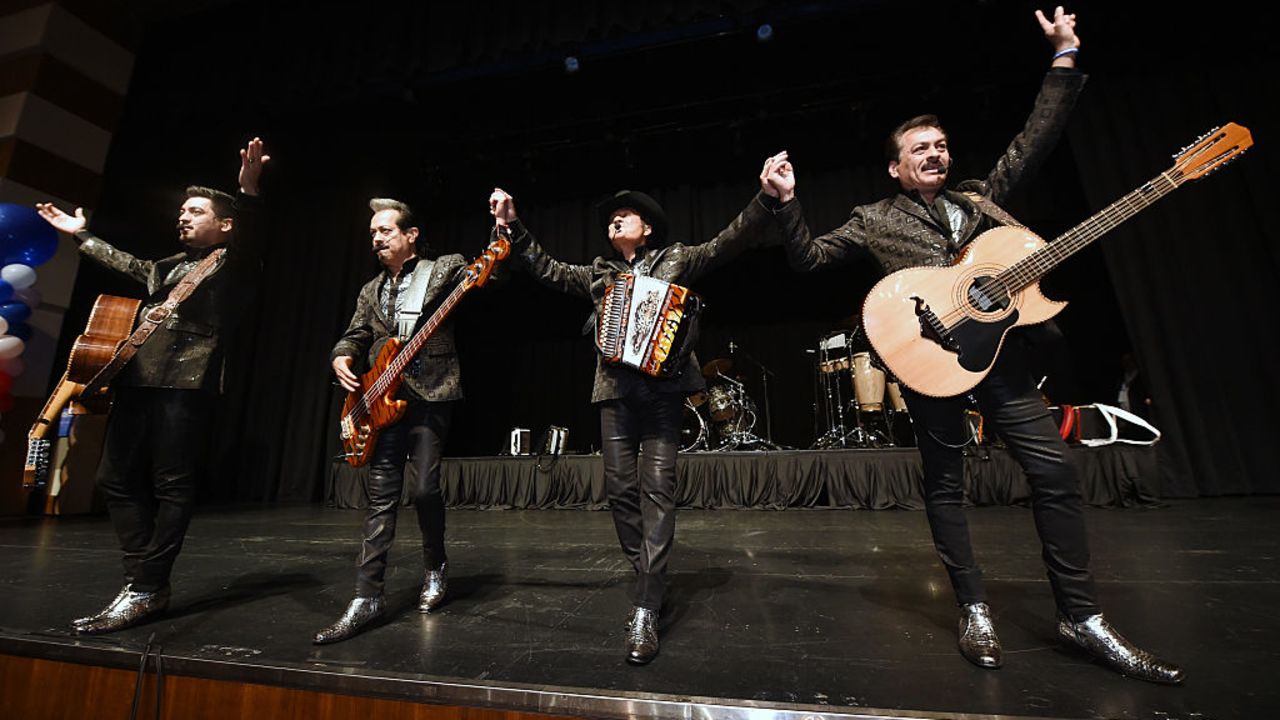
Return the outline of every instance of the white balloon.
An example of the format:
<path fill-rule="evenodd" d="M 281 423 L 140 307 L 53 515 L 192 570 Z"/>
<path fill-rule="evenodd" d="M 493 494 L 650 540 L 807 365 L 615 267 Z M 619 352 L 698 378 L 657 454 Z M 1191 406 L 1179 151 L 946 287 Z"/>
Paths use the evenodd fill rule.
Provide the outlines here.
<path fill-rule="evenodd" d="M 3 267 L 0 271 L 0 278 L 7 282 L 17 290 L 31 287 L 37 281 L 37 276 L 34 269 L 26 265 L 18 263 L 14 263 Z"/>
<path fill-rule="evenodd" d="M 25 344 L 21 339 L 11 336 L 5 335 L 0 337 L 0 359 L 16 358 L 25 350 Z"/>
<path fill-rule="evenodd" d="M 9 326 L 7 320 L 0 315 L 0 335 L 7 335 Z"/>
<path fill-rule="evenodd" d="M 14 298 L 31 308 L 34 312 L 42 302 L 42 295 L 38 289 L 34 287 L 30 287 L 15 290 L 14 294 Z"/>
<path fill-rule="evenodd" d="M 0 371 L 4 371 L 12 377 L 19 377 L 25 370 L 25 364 L 21 357 L 14 357 L 12 358 L 0 358 Z"/>

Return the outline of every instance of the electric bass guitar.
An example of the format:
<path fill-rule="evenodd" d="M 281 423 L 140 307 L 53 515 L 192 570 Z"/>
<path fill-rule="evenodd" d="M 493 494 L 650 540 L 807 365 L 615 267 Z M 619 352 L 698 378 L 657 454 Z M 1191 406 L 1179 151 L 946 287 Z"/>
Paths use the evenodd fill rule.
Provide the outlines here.
<path fill-rule="evenodd" d="M 1004 226 L 986 231 L 968 244 L 953 265 L 943 268 L 908 268 L 889 275 L 872 288 L 863 306 L 863 328 L 878 356 L 897 378 L 918 393 L 936 397 L 949 397 L 967 392 L 989 374 L 1009 329 L 1042 322 L 1056 316 L 1067 304 L 1047 299 L 1039 289 L 1039 279 L 1073 254 L 1189 180 L 1202 178 L 1239 156 L 1253 144 L 1249 130 L 1232 122 L 1205 135 L 1175 155 L 1175 165 L 1049 243 L 1023 228 Z"/>
<path fill-rule="evenodd" d="M 77 337 L 70 352 L 67 369 L 28 434 L 27 454 L 23 476 L 23 488 L 28 489 L 42 488 L 48 483 L 52 442 L 49 438 L 52 429 L 56 427 L 63 410 L 70 404 L 72 414 L 84 414 L 103 411 L 107 398 L 105 389 L 91 396 L 84 396 L 85 388 L 112 360 L 121 346 L 130 336 L 141 300 L 100 294 L 91 311 L 84 333 Z"/>
<path fill-rule="evenodd" d="M 381 348 L 370 370 L 359 376 L 360 388 L 350 392 L 345 400 L 340 421 L 340 436 L 344 451 L 343 458 L 352 466 L 363 466 L 369 461 L 381 431 L 399 421 L 407 409 L 407 401 L 394 399 L 403 381 L 404 370 L 445 320 L 464 295 L 472 289 L 487 283 L 497 263 L 506 258 L 510 252 L 510 241 L 501 232 L 479 257 L 468 266 L 458 284 L 407 343 L 393 336 Z"/>

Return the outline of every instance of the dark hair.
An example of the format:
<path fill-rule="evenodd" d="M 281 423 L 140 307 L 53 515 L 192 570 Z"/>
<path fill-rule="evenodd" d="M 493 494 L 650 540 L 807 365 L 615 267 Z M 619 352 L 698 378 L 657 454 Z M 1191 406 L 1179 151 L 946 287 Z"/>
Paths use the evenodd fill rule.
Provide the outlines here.
<path fill-rule="evenodd" d="M 185 192 L 187 198 L 204 198 L 209 199 L 215 216 L 219 218 L 235 218 L 235 197 L 225 192 L 208 187 L 192 185 L 186 188 Z"/>
<path fill-rule="evenodd" d="M 936 128 L 946 135 L 946 131 L 941 125 L 937 116 L 933 114 L 923 114 L 911 118 L 901 123 L 892 130 L 886 141 L 885 149 L 886 161 L 891 162 L 898 160 L 901 152 L 901 141 L 904 135 L 912 130 L 924 127 L 931 127 Z"/>
<path fill-rule="evenodd" d="M 375 213 L 387 210 L 395 210 L 398 214 L 396 225 L 403 232 L 411 228 L 419 228 L 419 234 L 415 241 L 415 253 L 421 257 L 427 257 L 430 247 L 416 220 L 413 212 L 409 205 L 401 201 L 389 198 L 371 198 L 368 204 L 370 209 Z"/>

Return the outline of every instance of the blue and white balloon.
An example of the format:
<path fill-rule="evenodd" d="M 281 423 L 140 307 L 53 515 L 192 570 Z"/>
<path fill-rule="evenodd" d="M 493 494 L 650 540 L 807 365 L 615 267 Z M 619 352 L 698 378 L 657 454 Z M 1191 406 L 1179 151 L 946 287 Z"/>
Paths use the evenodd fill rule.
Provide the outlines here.
<path fill-rule="evenodd" d="M 32 207 L 10 203 L 0 203 L 0 262 L 6 264 L 19 263 L 32 267 L 37 266 L 47 261 L 55 254 L 58 244 L 58 232 L 42 218 Z"/>
<path fill-rule="evenodd" d="M 29 266 L 19 263 L 15 263 L 6 265 L 0 269 L 0 279 L 12 286 L 15 290 L 28 288 L 35 284 L 37 277 L 35 270 Z"/>

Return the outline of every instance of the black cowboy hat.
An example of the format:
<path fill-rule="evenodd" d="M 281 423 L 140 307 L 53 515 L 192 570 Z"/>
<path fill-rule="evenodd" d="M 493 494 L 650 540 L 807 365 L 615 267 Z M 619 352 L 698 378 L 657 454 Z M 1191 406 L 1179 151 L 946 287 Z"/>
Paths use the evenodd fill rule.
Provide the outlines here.
<path fill-rule="evenodd" d="M 620 208 L 629 208 L 637 212 L 652 229 L 647 244 L 656 246 L 665 242 L 668 229 L 668 223 L 666 215 L 660 204 L 646 193 L 629 190 L 621 190 L 596 206 L 601 223 L 607 227 L 612 213 Z"/>

